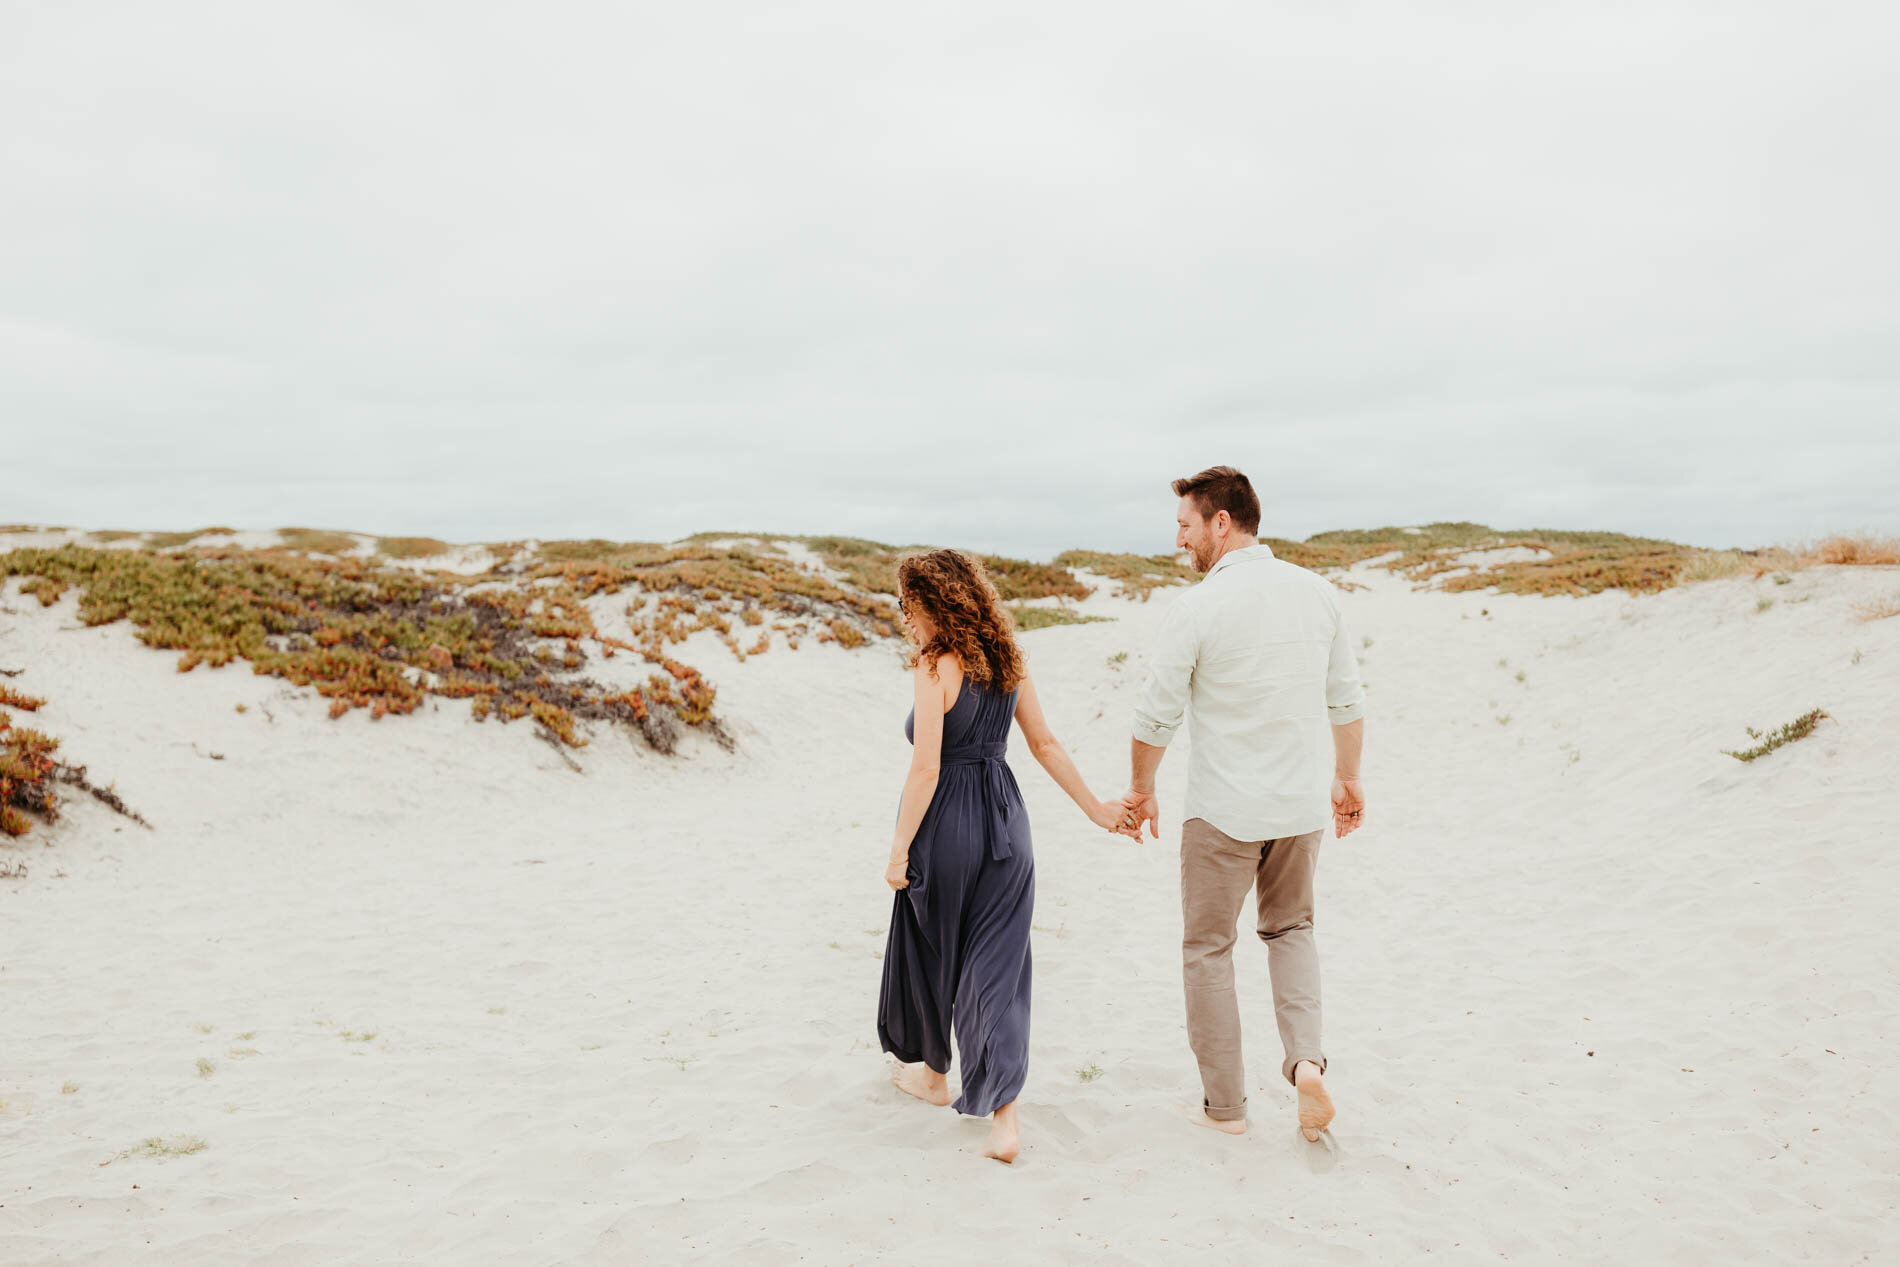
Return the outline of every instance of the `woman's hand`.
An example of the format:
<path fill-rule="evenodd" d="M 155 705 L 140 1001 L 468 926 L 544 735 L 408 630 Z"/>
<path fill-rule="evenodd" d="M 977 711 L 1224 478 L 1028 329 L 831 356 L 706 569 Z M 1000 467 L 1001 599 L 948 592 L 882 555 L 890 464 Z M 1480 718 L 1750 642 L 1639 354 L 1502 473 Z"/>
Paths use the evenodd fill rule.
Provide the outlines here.
<path fill-rule="evenodd" d="M 1097 800 L 1087 816 L 1098 826 L 1110 832 L 1118 832 L 1128 835 L 1128 808 L 1122 800 L 1106 801 Z"/>
<path fill-rule="evenodd" d="M 907 875 L 908 860 L 907 856 L 902 858 L 895 858 L 891 859 L 884 874 L 885 881 L 892 890 L 899 891 L 907 887 L 909 882 Z"/>

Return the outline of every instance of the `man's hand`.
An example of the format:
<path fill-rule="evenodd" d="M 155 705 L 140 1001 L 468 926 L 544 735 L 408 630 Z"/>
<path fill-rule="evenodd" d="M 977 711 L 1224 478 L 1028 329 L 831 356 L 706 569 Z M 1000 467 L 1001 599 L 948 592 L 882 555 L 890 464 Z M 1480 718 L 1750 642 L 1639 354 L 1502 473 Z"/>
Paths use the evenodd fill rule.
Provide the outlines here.
<path fill-rule="evenodd" d="M 1337 775 L 1333 782 L 1331 798 L 1336 836 L 1342 839 L 1363 825 L 1364 795 L 1361 780 L 1357 777 L 1346 778 Z"/>
<path fill-rule="evenodd" d="M 1142 824 L 1146 824 L 1153 838 L 1159 839 L 1159 806 L 1156 794 L 1152 792 L 1142 793 L 1131 790 L 1123 794 L 1122 801 L 1125 808 L 1123 833 L 1139 840 Z"/>

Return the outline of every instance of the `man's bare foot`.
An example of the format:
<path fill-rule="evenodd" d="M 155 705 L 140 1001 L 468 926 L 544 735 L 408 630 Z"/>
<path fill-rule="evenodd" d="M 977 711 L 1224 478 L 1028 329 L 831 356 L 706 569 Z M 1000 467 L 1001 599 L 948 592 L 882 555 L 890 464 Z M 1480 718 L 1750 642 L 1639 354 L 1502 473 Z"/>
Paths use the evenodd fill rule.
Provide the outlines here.
<path fill-rule="evenodd" d="M 1244 1118 L 1232 1120 L 1214 1119 L 1206 1114 L 1204 1105 L 1181 1105 L 1180 1114 L 1190 1123 L 1230 1135 L 1244 1134 L 1248 1126 Z"/>
<path fill-rule="evenodd" d="M 985 1156 L 1011 1165 L 1019 1153 L 1019 1134 L 1016 1105 L 1012 1102 L 999 1107 L 993 1114 L 991 1130 L 983 1152 Z"/>
<path fill-rule="evenodd" d="M 1325 1088 L 1320 1070 L 1312 1061 L 1301 1061 L 1295 1068 L 1295 1082 L 1298 1098 L 1298 1120 L 1303 1137 L 1310 1142 L 1316 1142 L 1335 1116 L 1334 1104 Z"/>
<path fill-rule="evenodd" d="M 897 1061 L 892 1072 L 892 1083 L 901 1091 L 936 1106 L 947 1106 L 951 1101 L 946 1075 L 932 1070 L 926 1064 L 907 1064 Z"/>

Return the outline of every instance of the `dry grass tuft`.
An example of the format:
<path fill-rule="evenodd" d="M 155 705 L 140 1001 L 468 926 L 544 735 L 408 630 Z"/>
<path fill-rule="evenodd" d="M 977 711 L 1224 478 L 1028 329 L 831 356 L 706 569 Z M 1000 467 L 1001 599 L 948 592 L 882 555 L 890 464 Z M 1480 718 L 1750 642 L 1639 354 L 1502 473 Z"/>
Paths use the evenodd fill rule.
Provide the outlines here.
<path fill-rule="evenodd" d="M 1879 538 L 1868 536 L 1834 536 L 1809 546 L 1801 552 L 1803 561 L 1811 565 L 1868 566 L 1900 565 L 1900 538 Z"/>
<path fill-rule="evenodd" d="M 1885 619 L 1900 615 L 1900 594 L 1881 597 L 1861 603 L 1854 603 L 1852 609 L 1856 616 L 1863 622 Z"/>
<path fill-rule="evenodd" d="M 1686 558 L 1678 580 L 1683 583 L 1696 583 L 1742 576 L 1758 570 L 1757 562 L 1739 550 L 1697 550 Z"/>

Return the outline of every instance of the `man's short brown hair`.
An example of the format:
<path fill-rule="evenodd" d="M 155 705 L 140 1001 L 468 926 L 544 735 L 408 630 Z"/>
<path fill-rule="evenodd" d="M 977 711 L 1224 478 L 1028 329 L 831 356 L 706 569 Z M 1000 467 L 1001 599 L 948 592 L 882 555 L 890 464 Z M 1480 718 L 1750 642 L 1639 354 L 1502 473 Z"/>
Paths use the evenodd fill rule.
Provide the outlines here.
<path fill-rule="evenodd" d="M 1261 516 L 1260 502 L 1247 476 L 1231 466 L 1222 465 L 1209 468 L 1193 476 L 1174 480 L 1171 487 L 1176 496 L 1193 498 L 1196 508 L 1204 518 L 1211 518 L 1219 511 L 1226 510 L 1237 530 L 1248 535 L 1257 535 Z"/>

